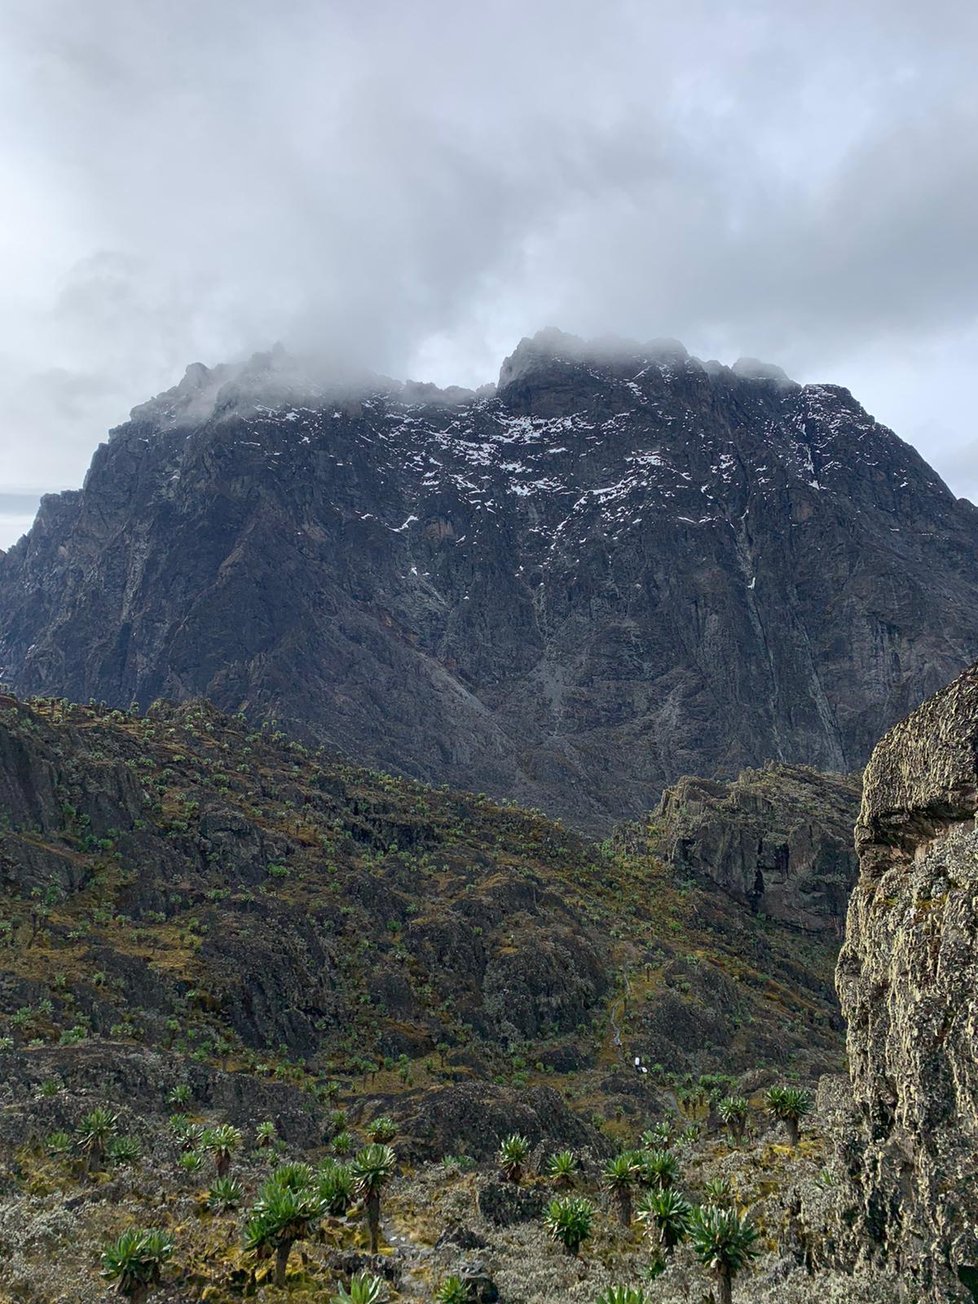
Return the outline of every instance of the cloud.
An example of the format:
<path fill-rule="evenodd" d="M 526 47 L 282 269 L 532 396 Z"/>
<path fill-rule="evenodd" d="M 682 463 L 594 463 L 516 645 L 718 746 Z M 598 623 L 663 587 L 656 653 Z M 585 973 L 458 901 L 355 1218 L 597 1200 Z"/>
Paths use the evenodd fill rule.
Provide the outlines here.
<path fill-rule="evenodd" d="M 172 0 L 133 5 L 123 0 L 13 0 L 0 19 L 0 110 L 15 129 L 0 150 L 0 182 L 11 199 L 0 254 L 11 309 L 0 329 L 0 451 L 10 483 L 76 482 L 97 439 L 135 403 L 177 379 L 189 360 L 225 360 L 277 341 L 400 375 L 473 385 L 491 377 L 519 337 L 551 322 L 584 335 L 678 336 L 700 356 L 765 356 L 796 376 L 845 382 L 893 425 L 912 424 L 927 455 L 960 473 L 975 352 L 978 197 L 978 104 L 972 71 L 978 47 L 978 12 L 961 0 L 803 4 L 798 0 L 584 3 L 580 0 L 488 0 L 478 7 L 436 0 L 345 5 L 309 0 Z M 936 422 L 919 417 L 938 371 L 943 385 Z M 912 389 L 899 357 L 915 355 Z"/>

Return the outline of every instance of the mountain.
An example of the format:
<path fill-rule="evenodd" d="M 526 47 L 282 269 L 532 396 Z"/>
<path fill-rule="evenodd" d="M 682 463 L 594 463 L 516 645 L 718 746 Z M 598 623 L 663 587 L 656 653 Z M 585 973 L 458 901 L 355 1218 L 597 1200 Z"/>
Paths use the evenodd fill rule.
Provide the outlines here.
<path fill-rule="evenodd" d="M 179 386 L 140 408 L 97 450 L 82 490 L 45 498 L 32 532 L 0 559 L 0 676 L 17 690 L 125 705 L 203 696 L 254 721 L 276 720 L 293 735 L 416 778 L 519 799 L 592 833 L 641 814 L 684 772 L 727 777 L 772 759 L 846 773 L 862 765 L 881 732 L 978 655 L 978 509 L 954 497 L 917 454 L 834 385 L 796 385 L 775 368 L 744 360 L 731 368 L 695 360 L 679 344 L 586 343 L 550 330 L 522 343 L 502 367 L 498 386 L 474 393 L 370 378 L 324 381 L 311 365 L 276 351 L 239 366 L 191 367 Z"/>

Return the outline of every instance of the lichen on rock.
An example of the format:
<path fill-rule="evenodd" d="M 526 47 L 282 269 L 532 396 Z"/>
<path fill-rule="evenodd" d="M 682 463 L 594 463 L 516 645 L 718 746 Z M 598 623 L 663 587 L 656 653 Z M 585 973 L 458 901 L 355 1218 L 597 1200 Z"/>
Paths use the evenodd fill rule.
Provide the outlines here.
<path fill-rule="evenodd" d="M 868 1229 L 881 1252 L 934 1300 L 970 1299 L 978 1255 L 978 1063 L 975 1056 L 978 1002 L 978 666 L 974 666 L 889 732 L 877 747 L 866 770 L 863 801 L 855 836 L 861 872 L 849 909 L 846 940 L 838 966 L 838 991 L 848 1026 L 848 1048 L 854 1097 L 867 1133 L 858 1177 Z"/>

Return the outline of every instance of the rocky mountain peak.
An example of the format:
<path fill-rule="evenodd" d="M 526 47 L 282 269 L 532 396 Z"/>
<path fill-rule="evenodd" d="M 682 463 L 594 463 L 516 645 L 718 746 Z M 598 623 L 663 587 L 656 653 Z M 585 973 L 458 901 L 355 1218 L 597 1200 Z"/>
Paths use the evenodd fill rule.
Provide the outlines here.
<path fill-rule="evenodd" d="M 121 703 L 203 695 L 417 777 L 515 796 L 595 831 L 646 810 L 681 773 L 731 774 L 772 759 L 847 772 L 863 763 L 880 732 L 978 654 L 978 511 L 954 498 L 916 452 L 872 419 L 846 391 L 827 385 L 796 386 L 760 364 L 703 365 L 675 342 L 584 341 L 550 330 L 522 342 L 503 366 L 498 390 L 447 390 L 375 376 L 329 375 L 321 364 L 277 350 L 210 369 L 195 363 L 178 386 L 144 405 L 97 451 L 83 491 L 46 500 L 37 527 L 0 562 L 0 675 L 20 688 Z"/>

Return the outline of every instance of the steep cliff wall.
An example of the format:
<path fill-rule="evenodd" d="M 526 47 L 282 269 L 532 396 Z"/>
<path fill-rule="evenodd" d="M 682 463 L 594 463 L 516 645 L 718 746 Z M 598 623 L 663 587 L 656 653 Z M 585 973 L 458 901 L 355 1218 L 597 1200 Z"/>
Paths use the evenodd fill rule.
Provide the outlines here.
<path fill-rule="evenodd" d="M 866 770 L 863 802 L 855 836 L 861 872 L 849 909 L 846 940 L 838 967 L 838 991 L 848 1026 L 848 1047 L 854 1096 L 866 1126 L 867 1142 L 858 1173 L 870 1232 L 892 1263 L 918 1285 L 922 1297 L 941 1300 L 978 1298 L 978 830 L 978 669 L 976 665 L 890 731 L 878 745 Z"/>

